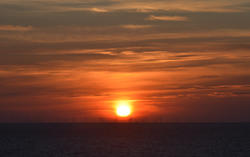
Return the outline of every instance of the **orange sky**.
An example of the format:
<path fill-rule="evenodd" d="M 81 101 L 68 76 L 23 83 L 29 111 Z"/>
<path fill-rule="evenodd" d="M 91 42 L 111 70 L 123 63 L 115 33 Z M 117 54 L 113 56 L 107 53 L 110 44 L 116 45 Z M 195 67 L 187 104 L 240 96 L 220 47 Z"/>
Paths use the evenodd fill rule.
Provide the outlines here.
<path fill-rule="evenodd" d="M 130 121 L 149 122 L 161 121 L 170 122 L 235 122 L 250 121 L 250 27 L 250 3 L 246 0 L 223 0 L 219 1 L 181 0 L 174 1 L 162 0 L 158 1 L 150 0 L 63 0 L 40 0 L 36 1 L 30 0 L 11 0 L 0 2 L 0 122 L 83 122 L 124 121 L 115 115 L 114 104 L 117 100 L 128 100 L 132 103 L 134 110 L 132 116 L 126 119 Z"/>

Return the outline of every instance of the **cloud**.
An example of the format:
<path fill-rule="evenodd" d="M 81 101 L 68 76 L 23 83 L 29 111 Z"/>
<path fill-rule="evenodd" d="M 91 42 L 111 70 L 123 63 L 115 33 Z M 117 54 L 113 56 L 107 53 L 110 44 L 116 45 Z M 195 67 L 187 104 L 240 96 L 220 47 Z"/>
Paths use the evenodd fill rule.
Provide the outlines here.
<path fill-rule="evenodd" d="M 0 25 L 0 31 L 29 31 L 33 30 L 33 27 L 31 26 L 21 26 L 7 25 Z"/>
<path fill-rule="evenodd" d="M 108 10 L 97 8 L 91 8 L 90 11 L 102 13 L 108 12 Z"/>
<path fill-rule="evenodd" d="M 155 1 L 149 0 L 145 1 L 133 0 L 124 1 L 118 0 L 117 3 L 111 4 L 113 5 L 106 6 L 107 9 L 112 10 L 135 10 L 139 12 L 154 12 L 158 10 L 165 11 L 178 11 L 199 12 L 243 12 L 248 10 L 250 9 L 246 7 L 245 8 L 243 4 L 247 2 L 247 0 L 237 0 L 239 1 L 234 0 L 230 1 L 226 0 L 221 0 L 220 2 L 213 0 L 209 1 L 193 0 L 183 1 L 185 0 L 169 1 Z"/>
<path fill-rule="evenodd" d="M 146 1 L 138 0 L 126 0 L 128 1 L 120 0 L 105 0 L 107 1 L 99 0 L 93 1 L 65 0 L 61 1 L 55 0 L 51 1 L 47 0 L 40 1 L 42 0 L 33 1 L 35 0 L 22 0 L 24 1 L 16 0 L 11 0 L 9 1 L 1 1 L 0 4 L 6 11 L 6 6 L 9 7 L 8 9 L 16 10 L 30 14 L 30 9 L 33 8 L 32 12 L 57 12 L 80 11 L 85 10 L 97 12 L 118 11 L 131 11 L 131 10 L 139 12 L 145 12 L 166 11 L 177 11 L 200 12 L 244 12 L 249 10 L 249 7 L 247 6 L 248 0 L 223 0 L 219 1 L 213 0 L 208 1 L 194 0 L 190 0 L 186 1 L 182 0 L 170 1 L 162 1 L 144 0 Z M 28 8 L 29 12 L 25 12 Z"/>
<path fill-rule="evenodd" d="M 141 29 L 150 28 L 153 26 L 151 25 L 136 25 L 130 24 L 132 25 L 121 25 L 122 28 L 129 29 Z"/>
<path fill-rule="evenodd" d="M 152 15 L 148 17 L 147 20 L 152 20 L 155 21 L 153 20 L 162 21 L 188 21 L 188 18 L 183 16 L 156 16 Z"/>

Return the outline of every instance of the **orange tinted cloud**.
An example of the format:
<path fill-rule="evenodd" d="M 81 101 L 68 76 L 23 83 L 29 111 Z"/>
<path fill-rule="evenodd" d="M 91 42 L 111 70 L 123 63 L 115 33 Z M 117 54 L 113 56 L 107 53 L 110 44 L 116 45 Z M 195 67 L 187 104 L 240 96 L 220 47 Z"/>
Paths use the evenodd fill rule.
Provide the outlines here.
<path fill-rule="evenodd" d="M 153 27 L 150 25 L 123 25 L 120 27 L 124 28 L 129 29 L 143 29 Z"/>
<path fill-rule="evenodd" d="M 19 26 L 15 25 L 17 26 L 11 25 L 0 25 L 0 31 L 29 31 L 33 30 L 33 27 L 31 26 Z"/>
<path fill-rule="evenodd" d="M 187 17 L 179 16 L 156 16 L 152 15 L 148 17 L 147 20 L 152 20 L 167 21 L 188 21 L 188 18 Z"/>
<path fill-rule="evenodd" d="M 91 8 L 90 11 L 103 13 L 108 12 L 107 10 L 98 8 Z"/>

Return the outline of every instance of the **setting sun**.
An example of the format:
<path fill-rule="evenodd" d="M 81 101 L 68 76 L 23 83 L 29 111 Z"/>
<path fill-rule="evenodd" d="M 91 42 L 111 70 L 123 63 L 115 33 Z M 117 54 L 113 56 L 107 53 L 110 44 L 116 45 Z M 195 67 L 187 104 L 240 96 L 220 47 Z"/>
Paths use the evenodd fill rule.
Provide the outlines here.
<path fill-rule="evenodd" d="M 116 114 L 121 117 L 126 117 L 130 115 L 131 113 L 132 112 L 130 103 L 127 101 L 118 101 L 117 103 L 116 110 Z"/>

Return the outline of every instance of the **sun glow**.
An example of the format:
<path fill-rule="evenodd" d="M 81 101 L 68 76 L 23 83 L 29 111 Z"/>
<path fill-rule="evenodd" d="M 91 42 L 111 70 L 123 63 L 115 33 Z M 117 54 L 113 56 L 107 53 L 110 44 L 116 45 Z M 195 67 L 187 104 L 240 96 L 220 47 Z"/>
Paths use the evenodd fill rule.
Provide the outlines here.
<path fill-rule="evenodd" d="M 130 101 L 118 101 L 116 107 L 116 114 L 121 117 L 126 117 L 130 115 L 131 115 L 132 111 L 131 106 L 129 102 Z"/>

